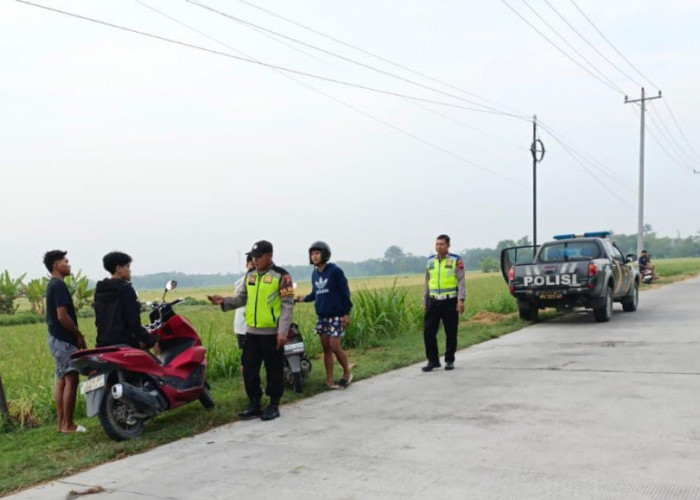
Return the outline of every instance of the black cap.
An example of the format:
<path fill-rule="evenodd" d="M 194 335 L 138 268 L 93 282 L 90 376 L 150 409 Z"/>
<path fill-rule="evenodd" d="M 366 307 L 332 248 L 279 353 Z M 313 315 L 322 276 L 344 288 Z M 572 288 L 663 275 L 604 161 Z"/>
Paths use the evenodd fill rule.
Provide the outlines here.
<path fill-rule="evenodd" d="M 254 257 L 259 257 L 266 254 L 273 252 L 273 246 L 270 242 L 265 240 L 262 240 L 255 243 L 249 253 Z"/>

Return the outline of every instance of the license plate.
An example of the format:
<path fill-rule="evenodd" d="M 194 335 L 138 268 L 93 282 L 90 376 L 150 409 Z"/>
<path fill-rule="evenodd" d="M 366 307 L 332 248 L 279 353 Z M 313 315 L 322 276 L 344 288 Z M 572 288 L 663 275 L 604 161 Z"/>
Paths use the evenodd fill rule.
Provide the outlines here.
<path fill-rule="evenodd" d="M 290 353 L 294 353 L 304 351 L 304 343 L 302 342 L 298 342 L 296 343 L 288 344 L 284 346 L 284 349 L 285 353 L 289 354 Z"/>
<path fill-rule="evenodd" d="M 105 386 L 105 374 L 100 375 L 96 376 L 87 380 L 81 384 L 81 394 L 86 394 L 90 392 L 94 391 Z"/>
<path fill-rule="evenodd" d="M 545 293 L 541 293 L 539 294 L 539 298 L 545 300 L 552 300 L 561 299 L 564 295 L 560 292 L 547 292 Z"/>

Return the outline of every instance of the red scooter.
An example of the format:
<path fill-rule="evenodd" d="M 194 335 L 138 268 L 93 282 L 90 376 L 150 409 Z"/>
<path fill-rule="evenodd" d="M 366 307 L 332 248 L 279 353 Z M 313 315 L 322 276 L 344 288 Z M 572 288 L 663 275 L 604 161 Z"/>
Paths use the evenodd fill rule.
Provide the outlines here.
<path fill-rule="evenodd" d="M 185 318 L 174 313 L 173 306 L 181 301 L 165 302 L 165 295 L 178 285 L 174 280 L 166 284 L 162 303 L 152 302 L 150 316 L 151 324 L 146 327 L 159 338 L 160 352 L 158 358 L 149 352 L 126 345 L 119 345 L 79 351 L 70 356 L 81 374 L 90 377 L 80 386 L 87 399 L 87 417 L 98 415 L 104 431 L 113 439 L 119 441 L 128 440 L 141 435 L 145 426 L 155 415 L 198 399 L 207 410 L 215 406 L 206 381 L 206 351 L 196 330 Z"/>

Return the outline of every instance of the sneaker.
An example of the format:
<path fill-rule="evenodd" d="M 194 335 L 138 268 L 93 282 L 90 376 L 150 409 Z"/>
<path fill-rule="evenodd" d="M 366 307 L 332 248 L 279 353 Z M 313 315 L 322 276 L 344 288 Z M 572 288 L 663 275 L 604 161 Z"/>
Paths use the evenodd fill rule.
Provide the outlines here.
<path fill-rule="evenodd" d="M 445 370 L 453 370 L 454 368 L 454 362 L 452 361 L 445 363 Z"/>
<path fill-rule="evenodd" d="M 272 420 L 278 418 L 280 415 L 279 411 L 278 406 L 274 405 L 269 405 L 262 414 L 260 418 L 262 419 L 260 420 L 267 421 Z"/>
<path fill-rule="evenodd" d="M 423 372 L 429 372 L 436 368 L 438 368 L 441 366 L 438 362 L 437 364 L 435 363 L 427 362 L 429 363 L 421 368 Z"/>
<path fill-rule="evenodd" d="M 247 409 L 237 414 L 239 417 L 245 420 L 257 418 L 261 417 L 263 415 L 263 411 L 259 405 L 250 405 Z"/>

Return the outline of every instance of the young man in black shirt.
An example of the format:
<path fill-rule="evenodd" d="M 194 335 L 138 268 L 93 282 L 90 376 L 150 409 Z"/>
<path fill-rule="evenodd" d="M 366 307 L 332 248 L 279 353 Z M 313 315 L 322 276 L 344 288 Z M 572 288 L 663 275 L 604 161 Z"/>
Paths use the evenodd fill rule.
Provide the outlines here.
<path fill-rule="evenodd" d="M 53 250 L 45 253 L 43 261 L 51 275 L 46 294 L 46 314 L 49 333 L 47 343 L 56 363 L 56 386 L 54 395 L 58 419 L 58 431 L 64 433 L 85 432 L 85 427 L 76 425 L 73 420 L 79 377 L 78 369 L 72 364 L 70 356 L 73 352 L 87 347 L 84 337 L 78 327 L 77 317 L 71 295 L 65 282 L 65 278 L 71 274 L 71 267 L 66 255 L 67 251 Z"/>
<path fill-rule="evenodd" d="M 95 290 L 94 303 L 97 331 L 97 347 L 102 347 L 120 344 L 124 344 L 137 348 L 144 346 L 150 348 L 156 343 L 156 339 L 141 325 L 140 306 L 136 292 L 130 282 L 131 278 L 130 264 L 132 260 L 130 256 L 121 252 L 111 252 L 104 256 L 103 261 L 104 268 L 110 273 L 111 277 L 98 282 Z"/>

